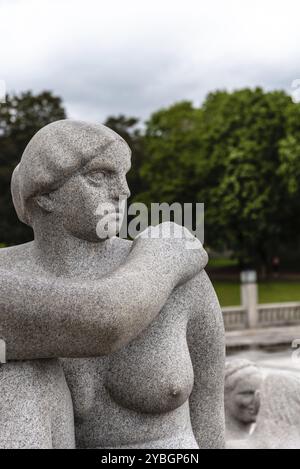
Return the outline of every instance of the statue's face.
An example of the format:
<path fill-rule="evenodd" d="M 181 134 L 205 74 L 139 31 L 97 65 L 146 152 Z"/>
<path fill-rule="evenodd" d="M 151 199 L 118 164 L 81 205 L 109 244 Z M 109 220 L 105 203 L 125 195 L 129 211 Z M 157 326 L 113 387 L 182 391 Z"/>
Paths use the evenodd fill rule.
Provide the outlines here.
<path fill-rule="evenodd" d="M 245 424 L 255 423 L 260 406 L 260 390 L 262 383 L 262 377 L 260 373 L 255 370 L 246 370 L 240 373 L 240 379 L 238 379 L 235 386 L 225 397 L 227 411 L 231 416 L 233 418 Z"/>
<path fill-rule="evenodd" d="M 128 198 L 130 194 L 126 179 L 126 174 L 130 168 L 130 149 L 123 143 L 117 140 L 101 155 L 97 156 L 80 171 L 67 180 L 65 184 L 51 195 L 54 208 L 52 214 L 59 216 L 66 231 L 78 238 L 94 242 L 100 241 L 117 233 L 122 223 L 123 217 L 119 201 Z"/>

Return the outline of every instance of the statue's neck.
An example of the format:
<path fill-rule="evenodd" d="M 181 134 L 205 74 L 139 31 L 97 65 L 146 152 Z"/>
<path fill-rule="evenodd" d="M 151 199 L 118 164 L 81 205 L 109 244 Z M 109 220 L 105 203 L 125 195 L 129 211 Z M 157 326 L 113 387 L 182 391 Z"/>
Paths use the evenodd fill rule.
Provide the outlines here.
<path fill-rule="evenodd" d="M 104 241 L 92 242 L 77 238 L 64 230 L 62 226 L 45 226 L 45 224 L 37 224 L 34 228 L 34 254 L 37 262 L 42 269 L 56 276 L 63 276 L 70 277 L 79 276 L 83 277 L 91 275 L 94 271 L 105 274 L 108 268 L 107 261 L 112 249 L 113 239 L 109 239 Z"/>
<path fill-rule="evenodd" d="M 250 434 L 251 426 L 252 428 L 252 423 L 247 424 L 240 421 L 226 414 L 226 431 L 230 436 L 231 434 L 230 439 L 234 439 L 234 436 L 238 437 L 244 434 L 244 437 L 248 437 L 246 436 Z"/>

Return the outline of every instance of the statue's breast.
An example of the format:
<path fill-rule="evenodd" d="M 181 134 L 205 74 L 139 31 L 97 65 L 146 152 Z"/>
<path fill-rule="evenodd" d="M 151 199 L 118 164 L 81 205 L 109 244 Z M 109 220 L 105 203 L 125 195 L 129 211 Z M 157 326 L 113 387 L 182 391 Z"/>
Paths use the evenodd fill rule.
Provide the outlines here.
<path fill-rule="evenodd" d="M 105 386 L 112 399 L 123 407 L 145 413 L 163 413 L 176 409 L 187 401 L 192 390 L 194 377 L 192 365 L 186 339 L 186 326 L 184 317 L 171 317 L 167 314 L 162 313 L 159 319 L 152 324 L 140 337 L 121 350 L 111 355 L 105 382 Z"/>

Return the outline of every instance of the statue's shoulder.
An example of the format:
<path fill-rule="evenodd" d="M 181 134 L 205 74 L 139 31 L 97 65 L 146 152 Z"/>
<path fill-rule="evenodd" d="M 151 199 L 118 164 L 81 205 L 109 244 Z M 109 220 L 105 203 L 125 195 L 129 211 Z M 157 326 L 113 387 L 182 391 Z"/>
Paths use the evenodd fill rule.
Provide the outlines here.
<path fill-rule="evenodd" d="M 200 272 L 182 286 L 184 289 L 194 301 L 192 302 L 196 305 L 201 308 L 205 304 L 211 300 L 209 299 L 215 299 L 215 291 L 213 286 L 204 268 Z"/>
<path fill-rule="evenodd" d="M 32 253 L 33 242 L 29 242 L 27 243 L 18 245 L 10 247 L 0 249 L 0 277 L 6 271 L 16 271 L 16 270 L 20 271 L 24 268 L 28 269 L 33 262 L 33 258 Z"/>

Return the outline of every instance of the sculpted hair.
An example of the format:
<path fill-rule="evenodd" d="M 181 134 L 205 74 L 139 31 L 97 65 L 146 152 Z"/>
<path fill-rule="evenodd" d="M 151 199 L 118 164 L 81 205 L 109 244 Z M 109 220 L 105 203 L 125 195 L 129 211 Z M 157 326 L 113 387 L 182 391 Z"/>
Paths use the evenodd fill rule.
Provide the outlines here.
<path fill-rule="evenodd" d="M 265 378 L 262 390 L 262 397 L 260 417 L 260 421 L 272 421 L 277 425 L 286 424 L 298 427 L 299 435 L 299 445 L 300 443 L 300 378 L 296 373 L 286 372 L 284 373 L 274 373 L 270 374 Z"/>
<path fill-rule="evenodd" d="M 127 146 L 126 142 L 116 133 L 104 125 L 66 119 L 54 122 L 44 127 L 35 134 L 25 149 L 20 162 L 13 172 L 11 183 L 11 189 L 14 206 L 19 219 L 26 224 L 31 225 L 30 211 L 28 205 L 29 200 L 38 195 L 50 193 L 63 185 L 66 180 L 97 156 L 101 155 L 110 145 L 117 141 L 121 141 Z"/>
<path fill-rule="evenodd" d="M 240 372 L 246 370 L 251 369 L 258 370 L 257 365 L 249 360 L 245 359 L 233 359 L 226 362 L 225 371 L 225 390 L 228 391 L 234 389 L 241 376 Z"/>

